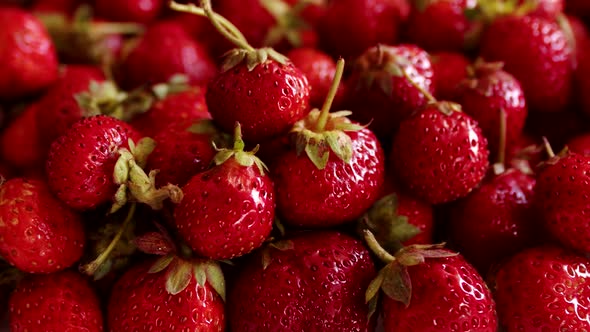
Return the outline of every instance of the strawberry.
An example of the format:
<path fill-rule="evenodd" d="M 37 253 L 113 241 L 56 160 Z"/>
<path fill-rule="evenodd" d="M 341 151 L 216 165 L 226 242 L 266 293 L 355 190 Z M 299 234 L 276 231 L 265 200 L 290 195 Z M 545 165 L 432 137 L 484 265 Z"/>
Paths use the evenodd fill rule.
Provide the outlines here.
<path fill-rule="evenodd" d="M 370 123 L 370 128 L 381 137 L 390 137 L 392 133 L 396 131 L 399 123 L 416 109 L 427 104 L 427 99 L 424 95 L 414 84 L 430 93 L 434 93 L 433 72 L 432 65 L 426 52 L 416 46 L 403 44 L 396 46 L 377 45 L 364 52 L 355 62 L 353 72 L 347 82 L 349 89 L 344 105 L 353 112 L 353 118 L 362 123 Z"/>
<path fill-rule="evenodd" d="M 429 51 L 461 51 L 467 48 L 470 48 L 473 43 L 473 39 L 478 31 L 478 25 L 476 21 L 470 19 L 465 13 L 474 10 L 477 4 L 476 0 L 411 0 L 412 8 L 406 26 L 406 32 L 408 40 Z"/>
<path fill-rule="evenodd" d="M 0 7 L 0 20 L 3 26 L 0 32 L 0 73 L 0 100 L 16 99 L 40 92 L 52 84 L 58 77 L 58 61 L 55 47 L 42 23 L 31 14 L 21 9 L 10 7 Z"/>
<path fill-rule="evenodd" d="M 287 132 L 292 125 L 308 113 L 309 95 L 310 91 L 309 84 L 304 74 L 298 69 L 283 55 L 270 48 L 254 49 L 231 23 L 224 18 L 212 11 L 210 1 L 206 0 L 204 8 L 173 3 L 172 8 L 181 11 L 194 13 L 200 15 L 208 14 L 213 24 L 217 26 L 220 33 L 238 47 L 228 52 L 221 71 L 209 83 L 206 94 L 207 105 L 214 121 L 224 131 L 231 132 L 236 122 L 241 123 L 244 140 L 248 142 L 260 142 Z"/>
<path fill-rule="evenodd" d="M 229 259 L 246 254 L 260 246 L 269 235 L 272 229 L 275 205 L 273 183 L 265 171 L 265 165 L 251 152 L 245 152 L 239 124 L 237 124 L 233 149 L 221 149 L 214 158 L 216 166 L 205 172 L 196 175 L 183 187 L 184 199 L 176 208 L 174 214 L 174 224 L 179 233 L 199 256 L 214 259 Z"/>
<path fill-rule="evenodd" d="M 443 248 L 439 245 L 413 245 L 402 249 L 393 256 L 379 246 L 372 233 L 365 231 L 365 238 L 371 248 L 386 265 L 380 271 L 367 289 L 366 298 L 373 307 L 378 302 L 379 290 L 382 289 L 385 295 L 383 298 L 382 313 L 384 324 L 384 331 L 440 331 L 467 330 L 496 332 L 498 327 L 494 301 L 491 293 L 482 278 L 472 266 L 459 254 Z"/>
<path fill-rule="evenodd" d="M 27 107 L 24 112 L 20 114 L 4 129 L 0 135 L 0 153 L 3 159 L 11 165 L 20 168 L 35 167 L 42 163 L 44 156 L 44 152 L 39 140 L 37 128 L 37 115 L 39 103 L 34 102 Z"/>
<path fill-rule="evenodd" d="M 525 5 L 529 5 L 533 7 L 533 10 L 529 13 L 532 15 L 544 17 L 549 18 L 555 18 L 564 11 L 564 4 L 565 0 L 520 0 L 519 3 Z"/>
<path fill-rule="evenodd" d="M 590 268 L 590 263 L 587 258 L 554 246 L 544 246 L 524 250 L 513 257 L 501 267 L 495 278 L 494 292 L 501 326 L 507 331 L 581 331 L 590 328 L 590 324 L 588 308 L 590 304 L 590 285 L 586 271 Z"/>
<path fill-rule="evenodd" d="M 117 77 L 120 84 L 127 89 L 131 89 L 147 84 L 154 84 L 168 81 L 173 75 L 182 74 L 187 76 L 191 84 L 198 85 L 207 83 L 215 74 L 217 70 L 215 65 L 204 46 L 192 39 L 179 23 L 172 21 L 161 21 L 150 26 L 138 40 L 134 42 L 130 50 L 123 56 L 118 67 Z"/>
<path fill-rule="evenodd" d="M 460 105 L 447 102 L 438 102 L 429 104 L 402 122 L 393 142 L 391 158 L 395 172 L 400 180 L 407 186 L 411 193 L 431 204 L 450 202 L 467 195 L 481 182 L 485 175 L 488 167 L 488 155 L 487 142 L 475 120 L 462 112 Z"/>
<path fill-rule="evenodd" d="M 98 15 L 111 21 L 147 23 L 153 21 L 160 13 L 164 4 L 164 0 L 126 0 L 122 1 L 112 0 L 95 0 L 95 8 Z"/>
<path fill-rule="evenodd" d="M 336 93 L 344 67 L 344 60 L 338 60 L 336 73 L 332 86 L 321 111 L 317 109 L 312 110 L 306 118 L 296 123 L 291 132 L 295 146 L 276 158 L 272 168 L 272 175 L 277 193 L 277 210 L 283 222 L 290 225 L 306 227 L 329 227 L 343 224 L 359 218 L 379 197 L 384 180 L 384 157 L 382 148 L 374 133 L 368 129 L 352 122 L 346 117 L 351 112 L 344 111 L 329 113 L 332 101 Z"/>
<path fill-rule="evenodd" d="M 302 233 L 271 246 L 253 255 L 238 275 L 228 297 L 228 310 L 230 329 L 237 331 L 324 331 L 374 331 L 374 319 L 369 320 L 367 316 L 368 309 L 364 302 L 363 291 L 375 275 L 374 266 L 369 253 L 358 240 L 341 233 L 331 232 Z"/>
<path fill-rule="evenodd" d="M 495 19 L 487 28 L 482 37 L 480 54 L 488 61 L 500 61 L 504 63 L 506 71 L 512 74 L 521 83 L 529 107 L 532 111 L 547 112 L 557 112 L 563 110 L 567 105 L 571 92 L 572 66 L 573 57 L 572 48 L 566 35 L 557 23 L 540 17 L 510 15 Z"/>
<path fill-rule="evenodd" d="M 322 47 L 332 55 L 347 58 L 352 58 L 356 57 L 369 48 L 380 43 L 385 44 L 394 44 L 397 40 L 404 13 L 407 5 L 406 1 L 392 0 L 341 0 L 339 1 L 330 1 L 324 15 L 318 24 L 318 28 Z"/>
<path fill-rule="evenodd" d="M 467 70 L 470 63 L 466 57 L 460 53 L 446 52 L 437 52 L 430 54 L 430 58 L 433 72 L 435 96 L 441 100 L 456 100 L 459 84 L 468 77 Z"/>
<path fill-rule="evenodd" d="M 172 330 L 199 331 L 225 331 L 225 317 L 223 295 L 217 294 L 224 286 L 223 276 L 219 267 L 212 263 L 192 262 L 169 256 L 164 256 L 158 260 L 141 263 L 129 269 L 117 282 L 112 291 L 108 306 L 108 320 L 109 332 L 127 331 Z"/>
<path fill-rule="evenodd" d="M 585 212 L 590 208 L 586 196 L 590 194 L 587 184 L 590 171 L 590 156 L 581 155 L 576 153 L 567 153 L 562 157 L 552 157 L 538 175 L 536 193 L 536 205 L 550 233 L 564 245 L 583 252 L 590 251 L 590 229 L 589 224 L 590 216 Z"/>
<path fill-rule="evenodd" d="M 207 120 L 202 120 L 195 123 L 188 121 L 174 123 L 159 132 L 154 138 L 157 144 L 154 150 L 150 155 L 148 159 L 148 169 L 159 170 L 157 184 L 162 185 L 169 183 L 181 186 L 184 186 L 195 174 L 200 173 L 208 169 L 216 153 L 212 141 L 216 134 L 216 131 Z"/>
<path fill-rule="evenodd" d="M 587 134 L 582 134 L 575 137 L 569 140 L 566 146 L 569 150 L 569 151 L 583 155 L 585 155 L 590 156 L 590 134 L 585 133 Z"/>
<path fill-rule="evenodd" d="M 82 256 L 85 239 L 85 234 L 80 217 L 52 196 L 45 183 L 37 180 L 29 180 L 21 178 L 17 178 L 6 181 L 0 188 L 0 194 L 2 198 L 0 205 L 0 232 L 0 254 L 11 264 L 23 271 L 31 273 L 50 273 L 65 269 L 73 265 Z"/>
<path fill-rule="evenodd" d="M 574 79 L 578 79 L 578 75 L 579 71 L 577 69 L 580 63 L 584 61 L 584 58 L 586 51 L 590 46 L 590 34 L 584 22 L 579 18 L 575 16 L 567 15 L 567 22 L 571 28 L 571 29 L 575 43 L 574 54 L 575 52 L 575 66 Z M 577 88 L 574 86 L 574 90 Z"/>
<path fill-rule="evenodd" d="M 31 331 L 76 331 L 103 332 L 103 320 L 99 302 L 97 296 L 87 280 L 79 273 L 72 271 L 65 271 L 46 275 L 30 275 L 20 282 L 17 288 L 10 297 L 10 331 L 18 332 Z"/>
<path fill-rule="evenodd" d="M 513 76 L 502 69 L 502 63 L 486 63 L 480 60 L 476 62 L 470 70 L 469 78 L 463 81 L 460 87 L 457 101 L 462 107 L 463 111 L 477 121 L 488 141 L 491 150 L 495 156 L 499 148 L 501 112 L 505 113 L 506 119 L 505 136 L 506 144 L 510 144 L 521 135 L 527 115 L 527 108 L 523 91 L 520 84 Z"/>

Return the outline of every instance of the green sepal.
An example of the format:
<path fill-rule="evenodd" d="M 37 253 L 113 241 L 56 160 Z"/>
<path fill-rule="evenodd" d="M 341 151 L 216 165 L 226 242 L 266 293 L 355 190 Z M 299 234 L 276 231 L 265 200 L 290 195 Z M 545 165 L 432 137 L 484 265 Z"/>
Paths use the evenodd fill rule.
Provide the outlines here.
<path fill-rule="evenodd" d="M 162 100 L 170 95 L 186 91 L 190 89 L 189 78 L 184 74 L 174 74 L 168 81 L 164 83 L 160 83 L 153 85 L 151 89 L 153 94 L 155 95 L 157 99 Z"/>
<path fill-rule="evenodd" d="M 193 272 L 198 284 L 203 288 L 207 282 L 213 288 L 222 299 L 224 302 L 226 299 L 226 289 L 225 280 L 222 269 L 218 263 L 214 261 L 209 260 L 207 261 L 197 261 L 193 263 Z"/>
<path fill-rule="evenodd" d="M 168 254 L 170 255 L 163 256 L 157 259 L 147 272 L 149 273 L 158 273 L 166 269 L 172 262 L 175 258 L 176 257 L 172 254 Z"/>
<path fill-rule="evenodd" d="M 166 284 L 166 289 L 168 293 L 172 295 L 176 295 L 186 289 L 190 282 L 193 275 L 193 270 L 191 264 L 187 262 L 177 258 L 175 260 L 167 273 Z"/>
<path fill-rule="evenodd" d="M 84 111 L 86 116 L 93 116 L 103 114 L 111 116 L 122 120 L 124 115 L 123 102 L 128 98 L 128 94 L 118 89 L 114 82 L 107 80 L 108 81 L 99 82 L 92 80 L 89 84 L 88 90 L 78 93 L 74 97 L 78 104 Z"/>
<path fill-rule="evenodd" d="M 248 71 L 252 71 L 257 66 L 269 60 L 272 60 L 284 65 L 290 62 L 288 58 L 271 48 L 262 48 L 253 50 L 253 51 L 240 48 L 234 48 L 224 55 L 225 59 L 222 65 L 222 73 L 229 70 L 244 62 L 248 69 Z"/>
<path fill-rule="evenodd" d="M 412 293 L 412 285 L 410 276 L 406 266 L 404 266 L 394 261 L 383 268 L 385 270 L 383 278 L 382 287 L 383 292 L 390 298 L 404 304 L 406 308 L 409 306 Z"/>
<path fill-rule="evenodd" d="M 268 168 L 259 158 L 255 156 L 259 148 L 259 144 L 251 151 L 244 151 L 245 145 L 241 133 L 241 127 L 239 123 L 236 123 L 234 135 L 234 141 L 233 148 L 218 148 L 214 142 L 214 146 L 217 152 L 213 160 L 215 165 L 221 165 L 223 164 L 233 157 L 238 164 L 245 167 L 250 167 L 254 165 L 257 167 L 261 175 L 264 175 Z"/>

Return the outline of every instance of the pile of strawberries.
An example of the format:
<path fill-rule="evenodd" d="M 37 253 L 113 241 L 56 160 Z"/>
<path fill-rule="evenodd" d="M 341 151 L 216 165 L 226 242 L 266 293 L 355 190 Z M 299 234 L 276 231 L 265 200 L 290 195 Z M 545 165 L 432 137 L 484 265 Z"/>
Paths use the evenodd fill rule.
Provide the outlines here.
<path fill-rule="evenodd" d="M 205 0 L 169 2 L 165 0 L 11 0 L 0 5 L 0 175 L 0 316 L 13 332 L 62 331 L 292 331 L 590 331 L 590 107 L 590 2 L 586 0 Z"/>

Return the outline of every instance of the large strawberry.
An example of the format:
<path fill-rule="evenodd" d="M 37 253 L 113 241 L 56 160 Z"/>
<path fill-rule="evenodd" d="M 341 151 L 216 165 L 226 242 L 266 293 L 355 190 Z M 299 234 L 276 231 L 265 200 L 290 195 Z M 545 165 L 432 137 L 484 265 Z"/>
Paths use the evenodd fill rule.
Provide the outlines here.
<path fill-rule="evenodd" d="M 204 8 L 174 4 L 173 8 L 198 14 L 208 14 L 221 33 L 238 47 L 228 53 L 220 73 L 212 79 L 208 86 L 206 97 L 208 109 L 216 123 L 226 132 L 231 132 L 237 121 L 241 124 L 244 140 L 251 142 L 260 142 L 288 131 L 295 122 L 299 120 L 309 112 L 308 106 L 309 100 L 309 84 L 304 74 L 298 69 L 283 55 L 270 48 L 254 49 L 244 38 L 239 31 L 222 17 L 212 12 L 209 0 L 206 0 Z"/>
<path fill-rule="evenodd" d="M 24 168 L 31 167 L 35 167 L 42 163 L 45 153 L 39 139 L 37 128 L 37 113 L 39 109 L 39 103 L 35 102 L 31 104 L 20 114 L 4 129 L 0 135 L 0 153 L 3 160 L 16 167 L 20 167 Z"/>
<path fill-rule="evenodd" d="M 214 259 L 229 259 L 246 254 L 260 246 L 271 232 L 274 219 L 275 202 L 273 184 L 266 172 L 264 164 L 251 152 L 245 152 L 239 124 L 236 124 L 233 149 L 221 149 L 214 158 L 216 166 L 209 170 L 193 177 L 183 188 L 184 197 L 181 203 L 176 207 L 174 215 L 174 224 L 179 233 L 199 256 Z"/>
<path fill-rule="evenodd" d="M 0 7 L 0 17 L 3 27 L 0 32 L 0 74 L 0 100 L 14 99 L 40 92 L 58 79 L 58 61 L 55 47 L 42 23 L 30 13 L 20 9 L 10 7 L 4 8 Z"/>
<path fill-rule="evenodd" d="M 509 15 L 495 19 L 487 28 L 482 37 L 480 54 L 488 61 L 500 61 L 504 63 L 506 71 L 512 74 L 521 83 L 529 108 L 534 111 L 555 112 L 563 110 L 567 105 L 571 91 L 573 57 L 572 46 L 567 36 L 556 22 L 536 16 Z"/>
<path fill-rule="evenodd" d="M 2 199 L 0 203 L 0 240 L 0 255 L 10 263 L 23 271 L 31 273 L 50 273 L 65 269 L 73 265 L 82 255 L 85 242 L 85 234 L 82 223 L 81 218 L 62 203 L 53 197 L 46 184 L 40 181 L 17 178 L 6 181 L 0 188 L 0 195 Z"/>
<path fill-rule="evenodd" d="M 500 269 L 495 278 L 495 296 L 501 326 L 508 332 L 519 331 L 582 331 L 590 329 L 590 281 L 587 272 L 590 267 L 590 261 L 585 257 L 554 246 L 546 246 L 527 249 L 514 256 Z"/>
<path fill-rule="evenodd" d="M 368 251 L 361 242 L 347 235 L 335 232 L 319 232 L 315 233 L 304 233 L 270 246 L 252 256 L 239 273 L 228 298 L 228 307 L 229 323 L 232 330 L 245 332 L 262 330 L 269 331 L 358 331 L 365 332 L 374 331 L 374 319 L 368 319 L 368 308 L 365 304 L 363 291 L 375 275 L 375 270 Z"/>
<path fill-rule="evenodd" d="M 352 118 L 362 123 L 370 123 L 370 127 L 377 135 L 388 138 L 396 131 L 400 122 L 418 108 L 427 104 L 427 97 L 415 86 L 434 94 L 433 71 L 432 66 L 427 53 L 418 47 L 406 44 L 395 46 L 379 45 L 372 47 L 363 53 L 355 62 L 353 72 L 347 82 L 348 90 L 344 105 L 353 112 Z"/>
<path fill-rule="evenodd" d="M 465 196 L 470 192 L 481 182 L 485 175 L 488 167 L 488 155 L 487 142 L 475 120 L 461 111 L 461 107 L 457 104 L 446 102 L 437 102 L 429 104 L 402 122 L 393 142 L 391 161 L 399 180 L 408 187 L 413 194 L 429 203 L 434 204 L 449 202 Z"/>
<path fill-rule="evenodd" d="M 164 0 L 126 0 L 122 1 L 116 0 L 95 0 L 95 7 L 98 15 L 112 21 L 147 23 L 154 20 L 159 15 L 164 3 Z"/>
<path fill-rule="evenodd" d="M 453 101 L 457 98 L 459 84 L 468 76 L 467 69 L 470 63 L 468 59 L 461 53 L 445 52 L 438 52 L 430 54 L 430 56 L 434 77 L 434 85 L 435 97 L 441 100 L 448 100 Z"/>
<path fill-rule="evenodd" d="M 46 275 L 30 275 L 20 282 L 17 288 L 10 297 L 10 331 L 18 332 L 33 331 L 76 331 L 103 332 L 103 320 L 99 302 L 94 290 L 84 276 L 74 271 L 64 271 Z"/>
<path fill-rule="evenodd" d="M 384 180 L 384 159 L 382 147 L 373 132 L 357 123 L 353 123 L 346 116 L 351 113 L 346 111 L 329 113 L 330 108 L 343 72 L 344 62 L 341 58 L 338 62 L 334 81 L 321 111 L 317 109 L 312 110 L 306 118 L 296 123 L 291 132 L 295 146 L 275 159 L 272 169 L 272 175 L 277 193 L 277 208 L 282 221 L 291 225 L 309 227 L 328 227 L 343 224 L 359 218 L 379 197 Z"/>

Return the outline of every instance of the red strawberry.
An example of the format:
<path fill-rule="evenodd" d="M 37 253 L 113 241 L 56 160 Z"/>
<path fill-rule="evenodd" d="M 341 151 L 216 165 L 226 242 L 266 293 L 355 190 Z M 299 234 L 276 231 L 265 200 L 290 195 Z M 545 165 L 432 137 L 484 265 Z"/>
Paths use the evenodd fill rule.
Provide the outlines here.
<path fill-rule="evenodd" d="M 326 14 L 322 17 L 318 27 L 320 35 L 321 44 L 330 54 L 347 58 L 354 58 L 370 47 L 380 43 L 385 44 L 392 44 L 397 41 L 400 27 L 407 4 L 406 1 L 392 0 L 342 0 L 338 1 L 330 1 L 326 10 Z"/>
<path fill-rule="evenodd" d="M 573 35 L 575 42 L 575 46 L 574 50 L 575 56 L 575 67 L 574 78 L 577 79 L 578 71 L 577 69 L 580 63 L 584 61 L 585 52 L 590 46 L 590 34 L 584 22 L 579 18 L 575 16 L 567 15 L 566 18 Z M 573 89 L 576 89 L 575 85 Z"/>
<path fill-rule="evenodd" d="M 37 180 L 28 180 L 20 178 L 15 178 L 4 183 L 0 188 L 0 195 L 3 199 L 0 203 L 0 233 L 0 254 L 11 264 L 23 271 L 31 273 L 50 273 L 65 269 L 73 265 L 82 256 L 85 239 L 85 234 L 80 217 L 52 196 L 45 183 Z"/>
<path fill-rule="evenodd" d="M 506 118 L 505 137 L 506 144 L 510 144 L 521 135 L 527 115 L 527 109 L 524 94 L 520 84 L 512 75 L 502 70 L 502 63 L 486 63 L 477 60 L 471 69 L 469 78 L 462 82 L 457 100 L 464 112 L 476 120 L 487 139 L 491 150 L 496 156 L 501 135 L 500 131 L 501 111 L 505 113 Z"/>
<path fill-rule="evenodd" d="M 549 112 L 561 111 L 566 107 L 570 97 L 573 56 L 571 46 L 566 35 L 557 23 L 543 18 L 530 16 L 512 16 L 499 17 L 490 24 L 482 36 L 480 53 L 487 61 L 499 61 L 504 62 L 506 71 L 512 74 L 521 84 L 524 91 L 528 105 L 532 111 Z"/>
<path fill-rule="evenodd" d="M 40 92 L 58 79 L 58 61 L 55 48 L 46 30 L 40 21 L 31 14 L 21 9 L 10 7 L 0 8 L 0 20 L 3 26 L 0 32 L 0 73 L 0 100 L 15 99 Z"/>
<path fill-rule="evenodd" d="M 184 198 L 175 210 L 174 223 L 179 233 L 199 256 L 214 259 L 229 259 L 246 254 L 260 246 L 269 235 L 272 229 L 275 205 L 273 183 L 266 173 L 264 164 L 250 152 L 245 152 L 239 125 L 237 125 L 233 149 L 224 149 L 218 152 L 214 159 L 216 166 L 209 170 L 193 177 L 183 188 Z"/>
<path fill-rule="evenodd" d="M 122 86 L 129 89 L 138 87 L 147 84 L 154 84 L 168 81 L 173 75 L 182 74 L 187 76 L 191 84 L 198 85 L 207 83 L 215 74 L 217 70 L 215 65 L 204 46 L 192 39 L 179 23 L 172 21 L 161 21 L 149 27 L 124 57 L 119 65 L 118 80 Z"/>
<path fill-rule="evenodd" d="M 295 146 L 275 159 L 272 174 L 277 192 L 277 209 L 282 221 L 290 225 L 308 227 L 328 227 L 343 224 L 359 218 L 379 197 L 384 180 L 384 160 L 383 151 L 375 135 L 368 129 L 352 122 L 346 116 L 351 113 L 346 111 L 328 113 L 343 72 L 344 62 L 341 58 L 338 62 L 335 78 L 322 110 L 313 109 L 307 117 L 296 124 L 291 132 Z"/>
<path fill-rule="evenodd" d="M 103 320 L 99 302 L 97 296 L 87 280 L 80 274 L 71 270 L 57 273 L 45 275 L 30 275 L 20 282 L 17 288 L 10 297 L 10 331 L 18 332 L 31 331 L 76 331 L 103 332 Z"/>
<path fill-rule="evenodd" d="M 165 2 L 162 0 L 126 0 L 122 1 L 114 0 L 95 0 L 95 8 L 98 15 L 111 21 L 147 23 L 153 21 L 159 14 Z"/>
<path fill-rule="evenodd" d="M 416 196 L 432 204 L 450 202 L 467 195 L 481 182 L 485 175 L 488 167 L 488 155 L 487 142 L 476 122 L 462 111 L 459 105 L 447 102 L 440 102 L 428 105 L 402 122 L 393 142 L 391 161 L 398 177 Z"/>
<path fill-rule="evenodd" d="M 585 133 L 587 134 L 582 134 L 573 138 L 568 141 L 567 145 L 566 145 L 569 150 L 569 151 L 583 155 L 585 155 L 590 156 L 590 134 Z"/>
<path fill-rule="evenodd" d="M 590 284 L 587 271 L 590 267 L 590 263 L 586 257 L 569 252 L 561 248 L 549 246 L 528 249 L 514 256 L 500 269 L 495 278 L 495 296 L 501 326 L 507 331 L 581 331 L 590 328 L 590 322 L 588 308 L 590 304 Z"/>
<path fill-rule="evenodd" d="M 590 251 L 590 216 L 587 212 L 590 207 L 587 197 L 590 193 L 590 188 L 586 185 L 590 177 L 590 156 L 573 153 L 567 153 L 564 157 L 553 157 L 545 166 L 538 175 L 536 194 L 536 205 L 550 233 L 564 245 L 583 252 Z"/>
<path fill-rule="evenodd" d="M 520 4 L 527 5 L 527 1 L 529 5 L 533 4 L 534 8 L 530 14 L 533 15 L 549 18 L 554 18 L 563 12 L 565 0 L 520 0 Z"/>
<path fill-rule="evenodd" d="M 117 282 L 113 288 L 108 306 L 108 325 L 111 332 L 127 331 L 172 330 L 199 331 L 225 331 L 225 316 L 223 299 L 218 293 L 216 286 L 224 287 L 223 276 L 218 266 L 212 263 L 191 262 L 168 256 L 166 256 L 156 261 L 150 261 L 136 265 L 127 271 Z"/>
<path fill-rule="evenodd" d="M 72 208 L 79 210 L 85 210 L 92 209 L 104 203 L 110 202 L 117 190 L 117 186 L 113 180 L 114 167 L 119 157 L 119 148 L 128 146 L 128 140 L 130 139 L 136 142 L 141 138 L 140 134 L 126 123 L 111 117 L 100 115 L 83 119 L 77 122 L 62 136 L 51 145 L 46 166 L 49 186 L 59 199 Z"/>
<path fill-rule="evenodd" d="M 458 92 L 457 92 L 459 84 L 468 77 L 467 70 L 470 63 L 466 57 L 460 53 L 443 52 L 431 53 L 430 56 L 433 71 L 435 96 L 441 100 L 455 100 L 457 96 Z"/>
<path fill-rule="evenodd" d="M 412 0 L 412 9 L 406 27 L 407 38 L 412 42 L 429 51 L 461 51 L 472 46 L 475 35 L 478 31 L 478 25 L 476 21 L 469 19 L 465 12 L 476 9 L 477 0 Z"/>
<path fill-rule="evenodd" d="M 10 165 L 21 168 L 35 167 L 42 163 L 45 153 L 38 137 L 37 124 L 37 113 L 39 109 L 39 103 L 35 102 L 28 106 L 25 110 L 4 129 L 0 135 L 0 148 L 2 159 L 9 163 Z"/>
<path fill-rule="evenodd" d="M 402 45 L 394 46 L 378 45 L 369 49 L 357 59 L 351 76 L 347 82 L 348 90 L 344 105 L 353 112 L 353 118 L 362 123 L 371 123 L 370 127 L 378 136 L 389 137 L 397 130 L 400 122 L 418 108 L 427 104 L 427 98 L 414 84 L 430 93 L 434 93 L 433 72 L 432 66 L 427 53 L 418 47 L 411 45 Z"/>
<path fill-rule="evenodd" d="M 374 331 L 374 320 L 367 318 L 368 308 L 365 304 L 363 291 L 375 275 L 374 267 L 369 254 L 360 241 L 341 233 L 333 232 L 319 232 L 315 233 L 303 233 L 284 242 L 282 247 L 276 244 L 254 255 L 239 274 L 229 295 L 228 304 L 229 323 L 232 330 L 245 332 L 262 330 L 269 331 Z"/>

